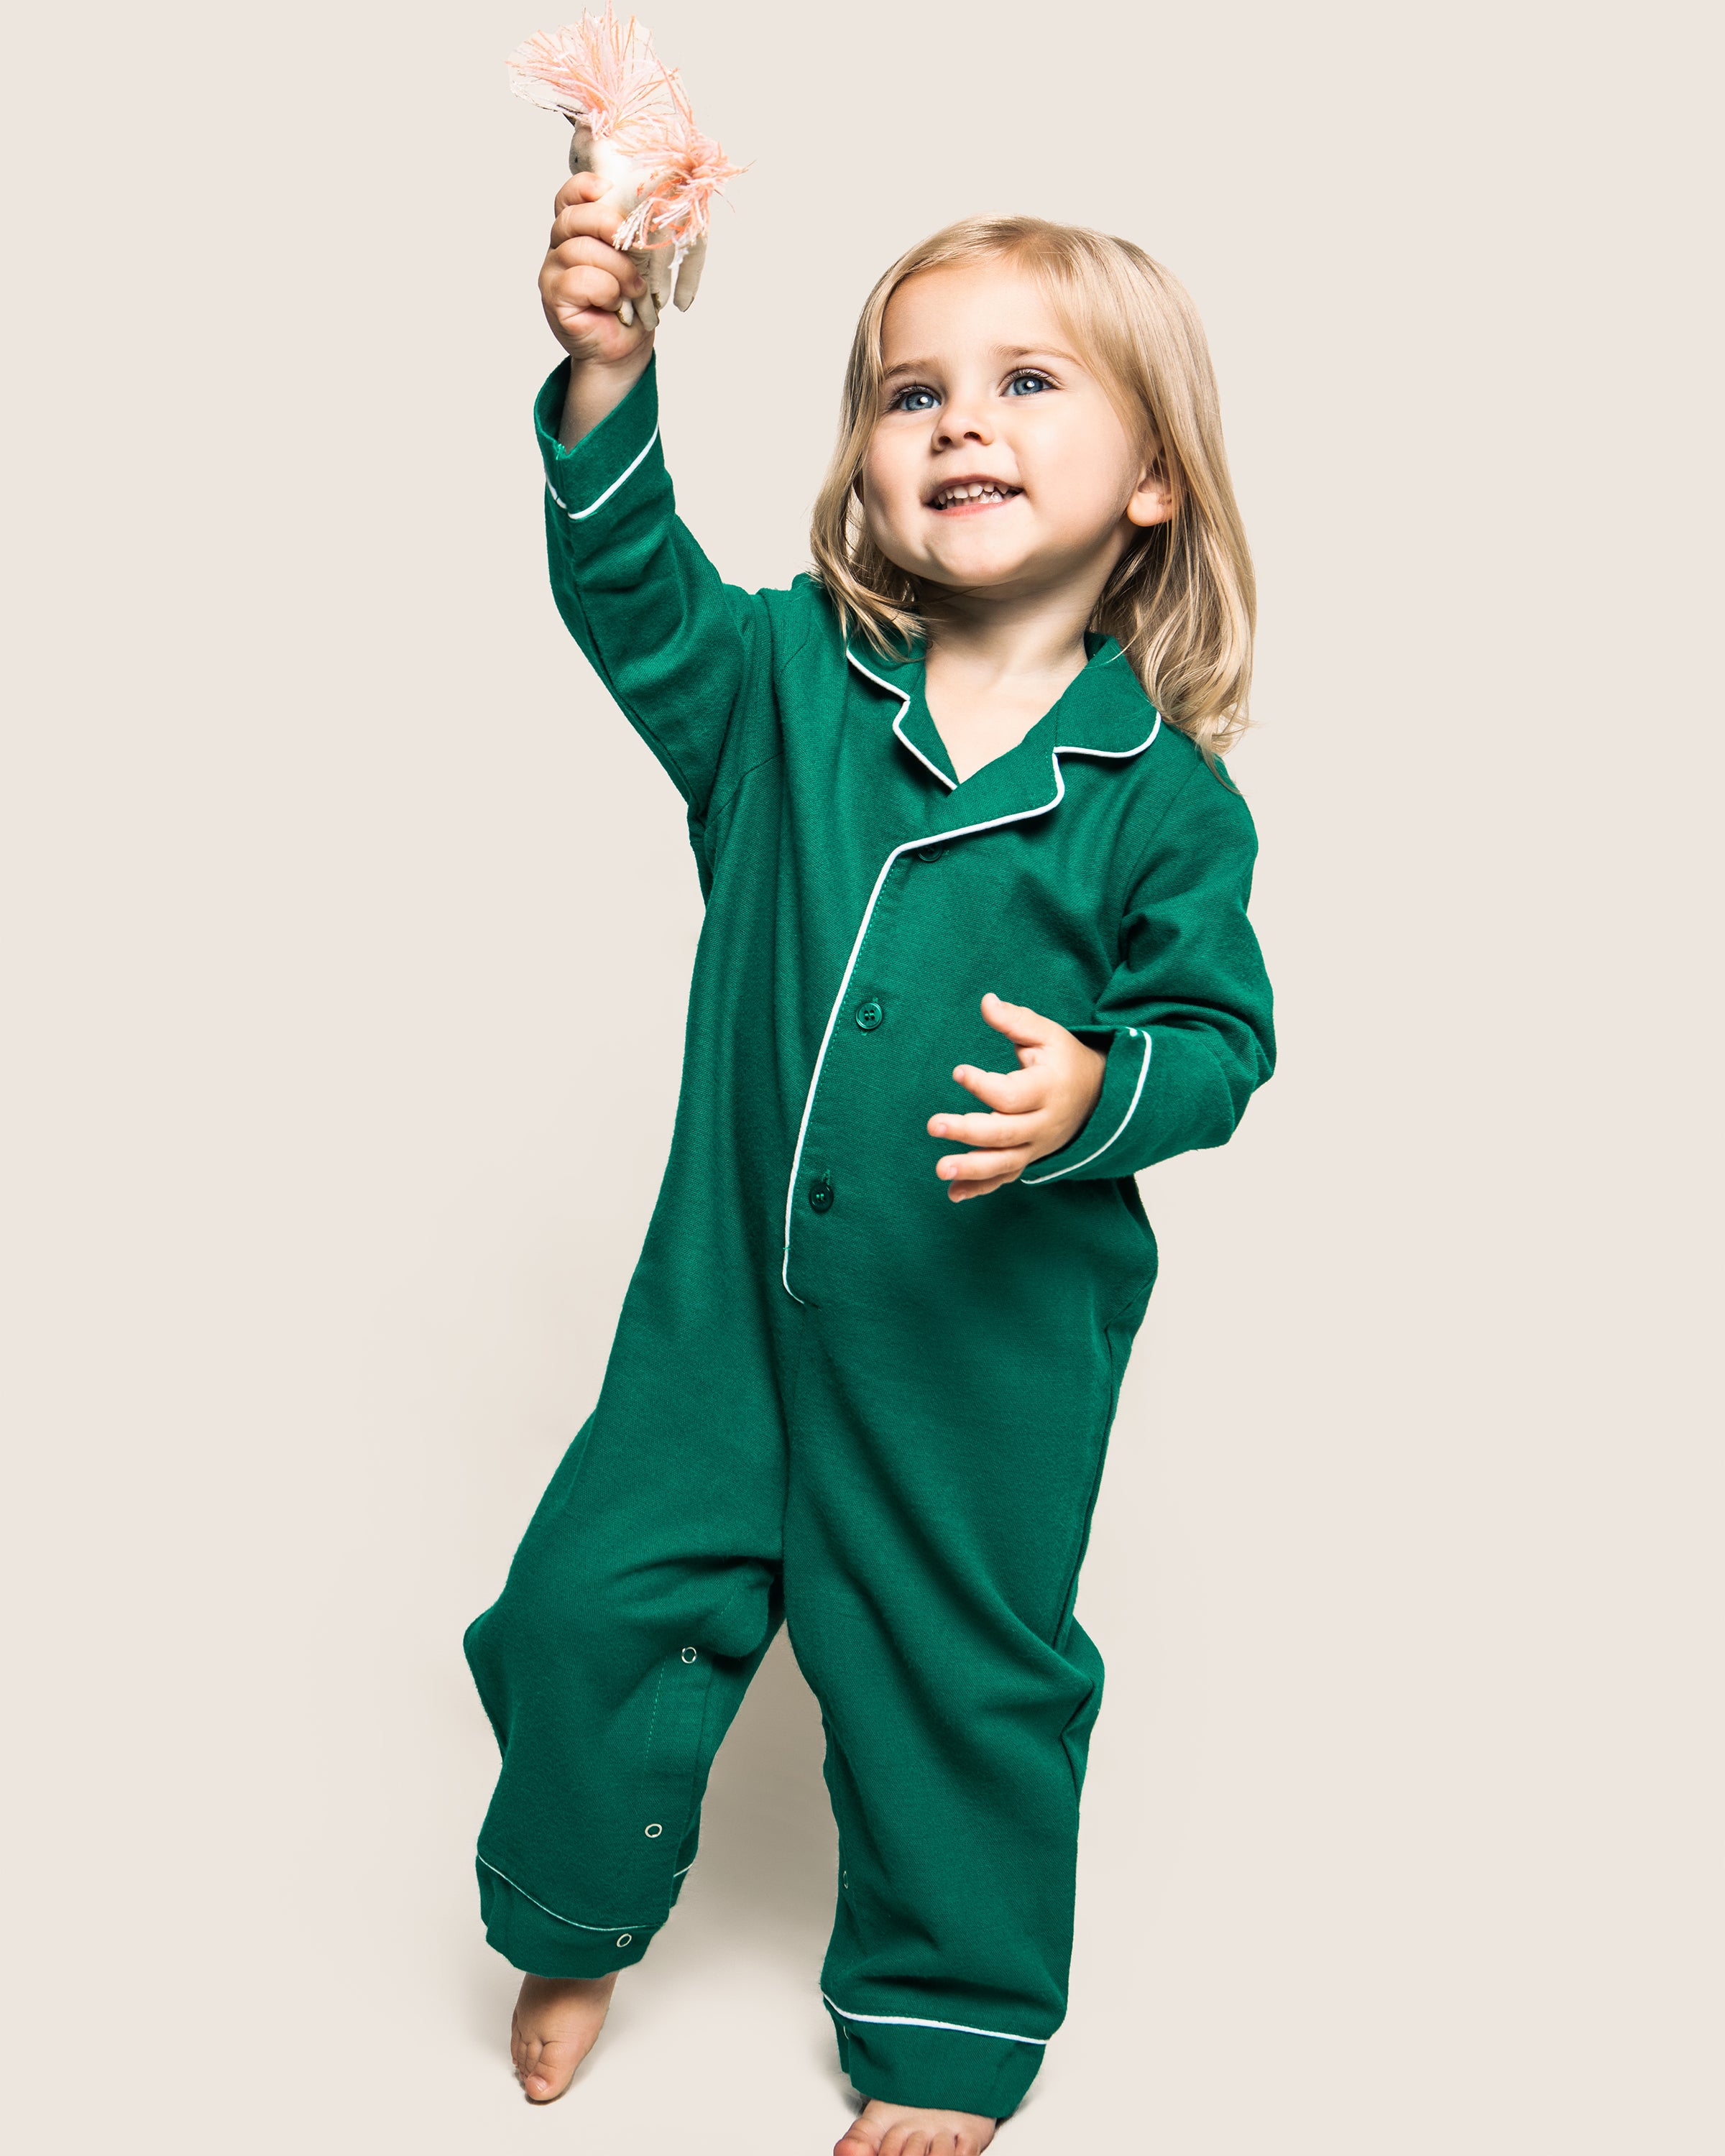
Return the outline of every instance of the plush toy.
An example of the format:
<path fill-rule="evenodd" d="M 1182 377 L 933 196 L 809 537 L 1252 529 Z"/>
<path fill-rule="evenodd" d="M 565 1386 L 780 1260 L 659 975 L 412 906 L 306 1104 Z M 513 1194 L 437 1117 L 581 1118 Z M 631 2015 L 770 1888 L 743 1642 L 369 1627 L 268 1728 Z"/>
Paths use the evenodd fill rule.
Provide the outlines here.
<path fill-rule="evenodd" d="M 608 0 L 604 13 L 528 38 L 508 57 L 515 92 L 539 105 L 564 113 L 573 128 L 569 161 L 571 172 L 598 173 L 625 217 L 614 244 L 629 254 L 649 285 L 644 299 L 621 300 L 619 318 L 652 330 L 669 301 L 686 311 L 695 295 L 705 258 L 711 203 L 726 181 L 744 169 L 726 160 L 719 144 L 698 131 L 676 74 L 658 61 L 649 33 L 632 17 L 620 24 Z"/>

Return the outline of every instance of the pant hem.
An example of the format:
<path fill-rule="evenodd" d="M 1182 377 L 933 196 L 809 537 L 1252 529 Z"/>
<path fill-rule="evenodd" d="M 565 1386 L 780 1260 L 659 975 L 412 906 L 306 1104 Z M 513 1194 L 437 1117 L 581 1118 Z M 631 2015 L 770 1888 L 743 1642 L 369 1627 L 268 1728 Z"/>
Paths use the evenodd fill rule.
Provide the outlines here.
<path fill-rule="evenodd" d="M 563 1979 L 599 1977 L 640 1961 L 660 1923 L 620 1925 L 614 1931 L 577 1925 L 546 1909 L 480 1856 L 475 1861 L 487 1943 L 524 1974 Z"/>
<path fill-rule="evenodd" d="M 960 2025 L 932 2025 L 913 2019 L 871 2020 L 849 2016 L 823 1994 L 824 2002 L 834 2024 L 841 2066 L 856 2090 L 866 2097 L 916 2107 L 961 2111 L 1003 2120 L 1020 2103 L 1044 2061 L 1045 2043 Z"/>

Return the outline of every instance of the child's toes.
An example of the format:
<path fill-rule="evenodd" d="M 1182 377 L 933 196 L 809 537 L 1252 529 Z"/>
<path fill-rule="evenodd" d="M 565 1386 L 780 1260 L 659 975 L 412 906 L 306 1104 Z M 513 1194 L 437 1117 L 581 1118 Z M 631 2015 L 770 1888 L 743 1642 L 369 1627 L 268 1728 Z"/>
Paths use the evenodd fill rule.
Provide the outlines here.
<path fill-rule="evenodd" d="M 581 2056 L 580 2048 L 572 2043 L 552 2038 L 536 2047 L 536 2056 L 531 2060 L 523 2084 L 528 2095 L 533 2101 L 549 2101 L 563 2092 L 572 2078 Z"/>

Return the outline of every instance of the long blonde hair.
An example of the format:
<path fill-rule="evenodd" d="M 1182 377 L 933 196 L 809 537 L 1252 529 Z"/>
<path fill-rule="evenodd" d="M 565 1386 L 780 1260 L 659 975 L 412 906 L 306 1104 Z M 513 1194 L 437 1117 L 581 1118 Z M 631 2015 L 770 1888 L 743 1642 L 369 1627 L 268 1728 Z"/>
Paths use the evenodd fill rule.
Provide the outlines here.
<path fill-rule="evenodd" d="M 1129 543 L 1099 600 L 1090 626 L 1117 639 L 1153 704 L 1211 757 L 1230 747 L 1246 727 L 1256 599 L 1254 572 L 1227 465 L 1214 378 L 1202 325 L 1184 287 L 1131 241 L 1030 217 L 973 218 L 950 225 L 909 250 L 880 278 L 862 311 L 847 367 L 838 444 L 814 509 L 810 539 L 817 574 L 849 632 L 854 626 L 884 652 L 925 637 L 930 608 L 918 582 L 887 559 L 867 534 L 860 477 L 881 404 L 883 320 L 892 294 L 913 275 L 938 268 L 999 259 L 1024 264 L 1045 282 L 1053 303 L 1112 396 L 1147 458 L 1158 461 L 1173 497 L 1173 516 Z"/>

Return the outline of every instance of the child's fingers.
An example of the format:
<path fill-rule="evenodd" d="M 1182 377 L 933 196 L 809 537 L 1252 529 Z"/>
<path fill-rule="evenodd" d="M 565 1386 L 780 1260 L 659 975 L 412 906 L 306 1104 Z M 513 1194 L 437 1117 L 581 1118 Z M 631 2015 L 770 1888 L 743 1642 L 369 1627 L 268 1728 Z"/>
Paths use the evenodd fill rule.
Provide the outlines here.
<path fill-rule="evenodd" d="M 614 203 L 597 204 L 583 203 L 571 206 L 560 211 L 554 220 L 547 244 L 553 248 L 571 239 L 587 238 L 609 247 L 624 222 Z"/>
<path fill-rule="evenodd" d="M 594 237 L 609 244 L 625 220 L 614 192 L 606 188 L 595 175 L 586 173 L 577 176 L 557 192 L 550 244 L 555 245 L 563 239 L 581 235 Z"/>
<path fill-rule="evenodd" d="M 982 998 L 981 1010 L 985 1021 L 1020 1047 L 1044 1045 L 1062 1028 L 1027 1007 L 1009 1004 L 991 991 Z"/>
<path fill-rule="evenodd" d="M 1032 1118 L 1028 1116 L 970 1113 L 936 1115 L 927 1126 L 930 1136 L 974 1146 L 1005 1147 L 1027 1146 L 1033 1142 Z"/>
<path fill-rule="evenodd" d="M 961 1203 L 971 1199 L 986 1195 L 1016 1180 L 1019 1171 L 1016 1170 L 1012 1173 L 994 1178 L 979 1183 L 954 1183 L 949 1186 L 947 1195 L 950 1202 Z"/>
<path fill-rule="evenodd" d="M 588 228 L 607 217 L 619 215 L 615 203 L 601 203 L 596 195 L 583 187 L 583 182 L 592 176 L 579 176 L 559 191 L 554 201 L 553 235 L 573 228 Z"/>
<path fill-rule="evenodd" d="M 606 186 L 597 173 L 588 171 L 573 175 L 561 186 L 555 198 L 556 208 L 560 212 L 566 208 L 579 203 L 594 202 L 606 192 Z"/>
<path fill-rule="evenodd" d="M 1048 1081 L 1046 1073 L 1033 1066 L 1006 1073 L 985 1070 L 974 1066 L 960 1065 L 952 1071 L 955 1081 L 995 1111 L 1019 1114 L 1032 1112 L 1045 1104 Z"/>
<path fill-rule="evenodd" d="M 1029 1147 L 1022 1147 L 1009 1149 L 982 1151 L 943 1156 L 936 1163 L 936 1174 L 942 1181 L 970 1184 L 1017 1174 L 1027 1163 Z"/>
<path fill-rule="evenodd" d="M 626 298 L 618 278 L 604 269 L 583 264 L 548 275 L 542 283 L 547 303 L 567 314 L 594 311 L 617 313 Z"/>
<path fill-rule="evenodd" d="M 608 275 L 621 290 L 635 296 L 645 289 L 643 279 L 630 259 L 594 237 L 581 236 L 566 239 L 549 251 L 547 262 L 564 273 L 580 268 L 595 269 Z"/>

